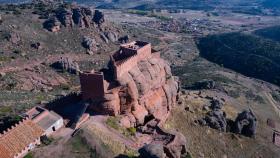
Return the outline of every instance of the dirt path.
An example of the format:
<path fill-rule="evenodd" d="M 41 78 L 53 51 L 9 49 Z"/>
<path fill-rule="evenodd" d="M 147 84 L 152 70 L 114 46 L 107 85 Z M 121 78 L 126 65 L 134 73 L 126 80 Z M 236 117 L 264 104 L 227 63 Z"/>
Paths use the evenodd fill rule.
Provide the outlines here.
<path fill-rule="evenodd" d="M 93 116 L 83 125 L 86 126 L 95 126 L 97 128 L 105 134 L 115 139 L 115 141 L 117 141 L 123 143 L 125 146 L 130 147 L 134 149 L 138 149 L 139 147 L 139 145 L 134 141 L 124 136 L 114 129 L 108 127 L 105 122 L 107 118 L 107 116 L 103 116 L 99 115 L 101 116 Z"/>
<path fill-rule="evenodd" d="M 46 146 L 40 147 L 35 149 L 33 153 L 34 153 L 34 158 L 50 158 L 50 157 L 54 158 L 58 158 L 62 156 L 63 155 L 72 154 L 67 152 L 69 152 L 70 151 L 65 151 L 65 145 L 69 140 L 71 137 L 72 132 L 73 134 L 73 130 L 68 128 L 63 128 L 53 134 L 52 136 L 55 140 L 56 141 L 51 143 L 53 144 Z"/>
<path fill-rule="evenodd" d="M 264 92 L 263 93 L 264 95 L 268 100 L 275 110 L 275 111 L 280 118 L 280 105 L 278 104 L 277 103 L 273 98 L 270 93 Z"/>

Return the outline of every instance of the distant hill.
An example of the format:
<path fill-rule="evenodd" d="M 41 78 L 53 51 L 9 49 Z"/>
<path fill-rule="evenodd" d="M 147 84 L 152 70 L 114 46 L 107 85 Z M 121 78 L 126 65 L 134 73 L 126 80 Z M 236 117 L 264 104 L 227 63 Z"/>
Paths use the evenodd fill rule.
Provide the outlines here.
<path fill-rule="evenodd" d="M 90 4 L 94 3 L 97 7 L 102 8 L 130 8 L 143 10 L 156 9 L 160 8 L 163 9 L 188 9 L 207 10 L 214 9 L 217 7 L 226 6 L 235 7 L 240 5 L 244 6 L 245 5 L 250 5 L 260 1 L 261 0 L 246 0 L 245 2 L 241 0 L 136 0 L 99 0 L 95 1 L 87 0 L 77 0 L 75 1 L 79 3 L 83 3 Z M 70 1 L 74 1 L 76 0 L 67 0 Z"/>
<path fill-rule="evenodd" d="M 254 32 L 255 34 L 265 38 L 271 39 L 276 41 L 280 42 L 280 26 L 272 26 L 274 27 L 270 27 L 258 30 Z"/>
<path fill-rule="evenodd" d="M 278 9 L 280 9 L 280 0 L 266 0 L 262 3 L 265 8 Z"/>
<path fill-rule="evenodd" d="M 211 61 L 223 66 L 234 70 L 238 72 L 248 76 L 253 77 L 267 81 L 275 84 L 280 85 L 280 43 L 252 35 L 239 33 L 227 33 L 229 34 L 214 35 L 208 36 L 199 40 L 198 47 L 200 51 L 201 56 Z"/>
<path fill-rule="evenodd" d="M 126 8 L 143 10 L 158 9 L 158 8 L 163 9 L 189 9 L 204 10 L 208 10 L 225 7 L 226 8 L 232 8 L 236 10 L 244 10 L 244 12 L 251 12 L 252 8 L 256 10 L 256 6 L 263 7 L 271 9 L 280 9 L 280 0 L 64 0 L 70 2 L 76 2 L 82 4 L 93 5 L 99 8 Z M 20 3 L 33 1 L 31 0 L 0 0 L 0 3 Z"/>

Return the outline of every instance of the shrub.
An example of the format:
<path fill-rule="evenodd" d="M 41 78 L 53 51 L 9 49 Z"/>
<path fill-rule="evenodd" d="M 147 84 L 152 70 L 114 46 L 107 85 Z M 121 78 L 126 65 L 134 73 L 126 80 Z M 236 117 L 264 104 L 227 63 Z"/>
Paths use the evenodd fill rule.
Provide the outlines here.
<path fill-rule="evenodd" d="M 106 123 L 108 126 L 113 128 L 114 129 L 119 130 L 120 129 L 119 122 L 118 118 L 114 117 L 109 117 L 106 121 Z"/>
<path fill-rule="evenodd" d="M 29 152 L 28 154 L 23 157 L 25 158 L 33 158 L 33 157 L 32 153 Z"/>
<path fill-rule="evenodd" d="M 135 127 L 131 127 L 127 129 L 130 135 L 134 136 L 135 135 L 137 131 Z"/>

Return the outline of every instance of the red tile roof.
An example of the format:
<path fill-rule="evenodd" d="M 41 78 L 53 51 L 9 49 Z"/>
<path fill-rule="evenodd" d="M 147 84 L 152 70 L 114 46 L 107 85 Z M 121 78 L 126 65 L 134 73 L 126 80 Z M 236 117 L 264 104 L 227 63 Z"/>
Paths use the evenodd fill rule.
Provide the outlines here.
<path fill-rule="evenodd" d="M 32 143 L 36 141 L 44 132 L 39 126 L 34 123 L 29 119 L 25 119 L 7 131 L 0 135 L 0 158 L 13 158 L 18 154 L 19 154 L 27 147 Z"/>

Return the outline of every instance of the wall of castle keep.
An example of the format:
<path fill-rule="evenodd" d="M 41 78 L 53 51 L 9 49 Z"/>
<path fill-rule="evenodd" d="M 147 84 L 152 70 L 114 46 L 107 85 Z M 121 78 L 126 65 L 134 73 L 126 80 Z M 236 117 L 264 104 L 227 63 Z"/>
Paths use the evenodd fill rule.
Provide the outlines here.
<path fill-rule="evenodd" d="M 151 44 L 148 44 L 136 50 L 130 49 L 125 47 L 121 47 L 121 50 L 127 54 L 136 54 L 128 58 L 121 61 L 115 62 L 113 60 L 114 65 L 113 70 L 114 68 L 115 78 L 117 79 L 125 73 L 127 72 L 135 66 L 136 66 L 138 61 L 143 60 L 148 58 L 152 55 L 152 51 Z M 133 52 L 137 51 L 136 52 L 136 53 Z M 129 52 L 130 51 L 132 52 Z"/>
<path fill-rule="evenodd" d="M 105 89 L 104 82 L 104 78 L 103 73 L 93 73 L 90 72 L 86 73 L 81 73 L 80 76 L 80 81 L 81 87 L 82 97 L 84 100 L 91 99 L 99 99 L 103 97 L 106 91 Z"/>

